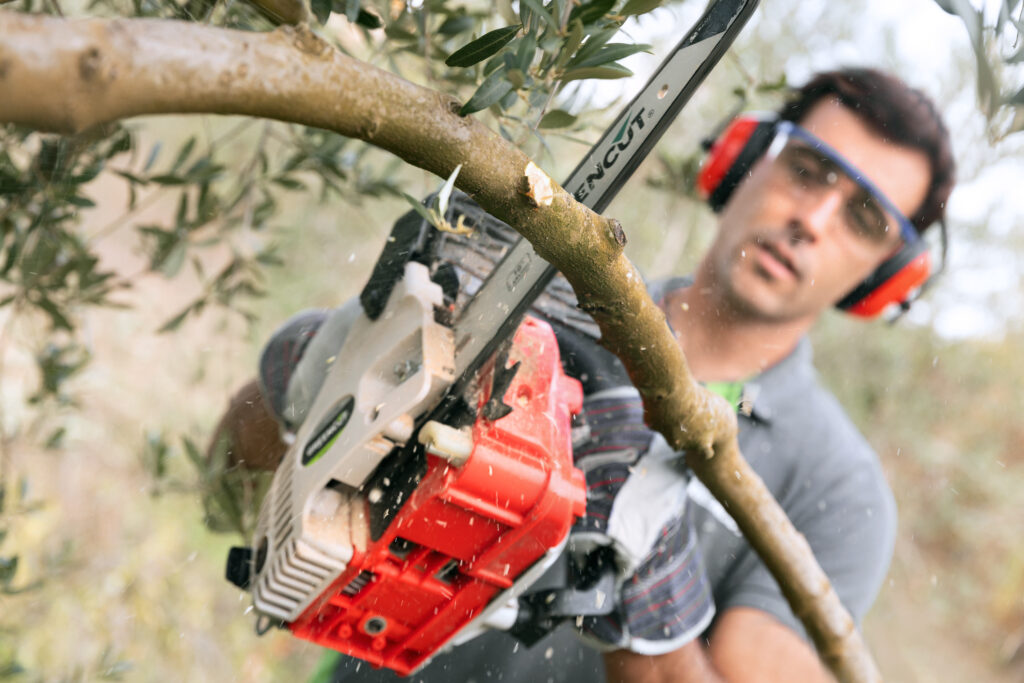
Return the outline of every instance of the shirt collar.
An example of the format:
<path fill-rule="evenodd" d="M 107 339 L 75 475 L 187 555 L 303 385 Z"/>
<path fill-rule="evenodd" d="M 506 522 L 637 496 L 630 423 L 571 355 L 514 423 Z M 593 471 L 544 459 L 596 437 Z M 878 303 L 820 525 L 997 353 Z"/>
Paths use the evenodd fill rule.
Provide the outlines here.
<path fill-rule="evenodd" d="M 799 392 L 813 376 L 812 358 L 813 354 L 811 344 L 805 336 L 789 354 L 775 364 L 744 383 L 739 412 L 761 422 L 770 423 L 779 405 L 795 392 Z"/>

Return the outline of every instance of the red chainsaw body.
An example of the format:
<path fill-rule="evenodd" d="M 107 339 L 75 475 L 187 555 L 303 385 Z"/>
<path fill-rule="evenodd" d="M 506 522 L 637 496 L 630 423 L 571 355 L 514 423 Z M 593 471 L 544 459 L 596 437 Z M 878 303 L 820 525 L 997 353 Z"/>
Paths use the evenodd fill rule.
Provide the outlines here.
<path fill-rule="evenodd" d="M 562 372 L 556 338 L 549 324 L 528 317 L 516 332 L 508 361 L 522 363 L 503 399 L 514 410 L 495 422 L 479 416 L 472 428 L 473 448 L 470 457 L 460 466 L 428 453 L 426 474 L 382 536 L 354 554 L 345 571 L 289 627 L 295 635 L 405 675 L 419 667 L 484 610 L 494 598 L 514 585 L 520 575 L 566 538 L 575 519 L 586 511 L 584 474 L 573 466 L 570 429 L 572 415 L 582 408 L 582 386 Z M 493 368 L 483 372 L 478 385 L 490 388 Z M 485 388 L 479 399 L 479 408 L 490 399 Z"/>

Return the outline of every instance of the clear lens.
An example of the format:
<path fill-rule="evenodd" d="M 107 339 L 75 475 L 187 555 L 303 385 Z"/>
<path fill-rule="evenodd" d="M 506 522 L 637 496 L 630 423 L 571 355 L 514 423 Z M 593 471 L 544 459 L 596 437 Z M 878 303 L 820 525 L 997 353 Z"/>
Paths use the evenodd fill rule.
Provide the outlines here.
<path fill-rule="evenodd" d="M 810 134 L 795 126 L 782 126 L 768 151 L 768 157 L 772 160 L 777 178 L 796 199 L 810 201 L 820 201 L 828 192 L 838 191 L 842 193 L 843 203 L 840 219 L 844 227 L 853 235 L 876 244 L 895 242 L 900 235 L 910 242 L 917 236 L 909 224 L 874 187 L 846 162 Z"/>

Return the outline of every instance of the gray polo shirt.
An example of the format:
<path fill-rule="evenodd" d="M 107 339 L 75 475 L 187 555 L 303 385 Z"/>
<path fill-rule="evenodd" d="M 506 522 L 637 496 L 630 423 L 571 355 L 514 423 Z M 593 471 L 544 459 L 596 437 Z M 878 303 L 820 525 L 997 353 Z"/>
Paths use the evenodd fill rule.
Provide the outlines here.
<path fill-rule="evenodd" d="M 896 506 L 875 454 L 828 391 L 821 386 L 813 367 L 810 343 L 804 339 L 786 358 L 743 385 L 743 409 L 739 415 L 739 444 L 744 455 L 810 545 L 842 601 L 858 624 L 876 597 L 891 558 L 896 526 Z M 528 650 L 503 632 L 485 635 L 437 658 L 411 681 L 520 681 L 531 683 L 605 680 L 600 655 L 581 644 L 569 625 L 565 625 Z M 764 610 L 805 638 L 805 633 L 770 573 L 741 535 L 731 517 L 696 479 L 688 488 L 694 508 L 696 527 L 719 617 L 730 608 L 742 606 Z M 334 673 L 334 681 L 372 681 L 399 680 L 392 672 L 373 670 L 368 664 L 342 656 Z M 545 578 L 544 585 L 556 585 L 564 574 L 557 565 Z M 665 288 L 680 286 L 680 280 L 651 287 L 656 300 Z M 302 319 L 301 334 L 308 335 L 318 325 L 308 317 Z"/>

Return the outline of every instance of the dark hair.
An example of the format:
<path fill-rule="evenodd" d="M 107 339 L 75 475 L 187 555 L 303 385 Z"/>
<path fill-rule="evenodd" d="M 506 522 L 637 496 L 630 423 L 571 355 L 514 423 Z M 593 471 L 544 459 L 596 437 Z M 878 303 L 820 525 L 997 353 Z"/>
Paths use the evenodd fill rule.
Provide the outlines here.
<path fill-rule="evenodd" d="M 921 232 L 944 216 L 946 203 L 955 182 L 955 167 L 948 130 L 931 100 L 921 92 L 908 86 L 897 78 L 870 68 L 847 68 L 818 74 L 803 86 L 794 90 L 779 112 L 780 118 L 798 123 L 823 99 L 834 97 L 890 143 L 922 151 L 928 158 L 932 177 L 926 196 L 917 210 L 909 219 Z"/>

